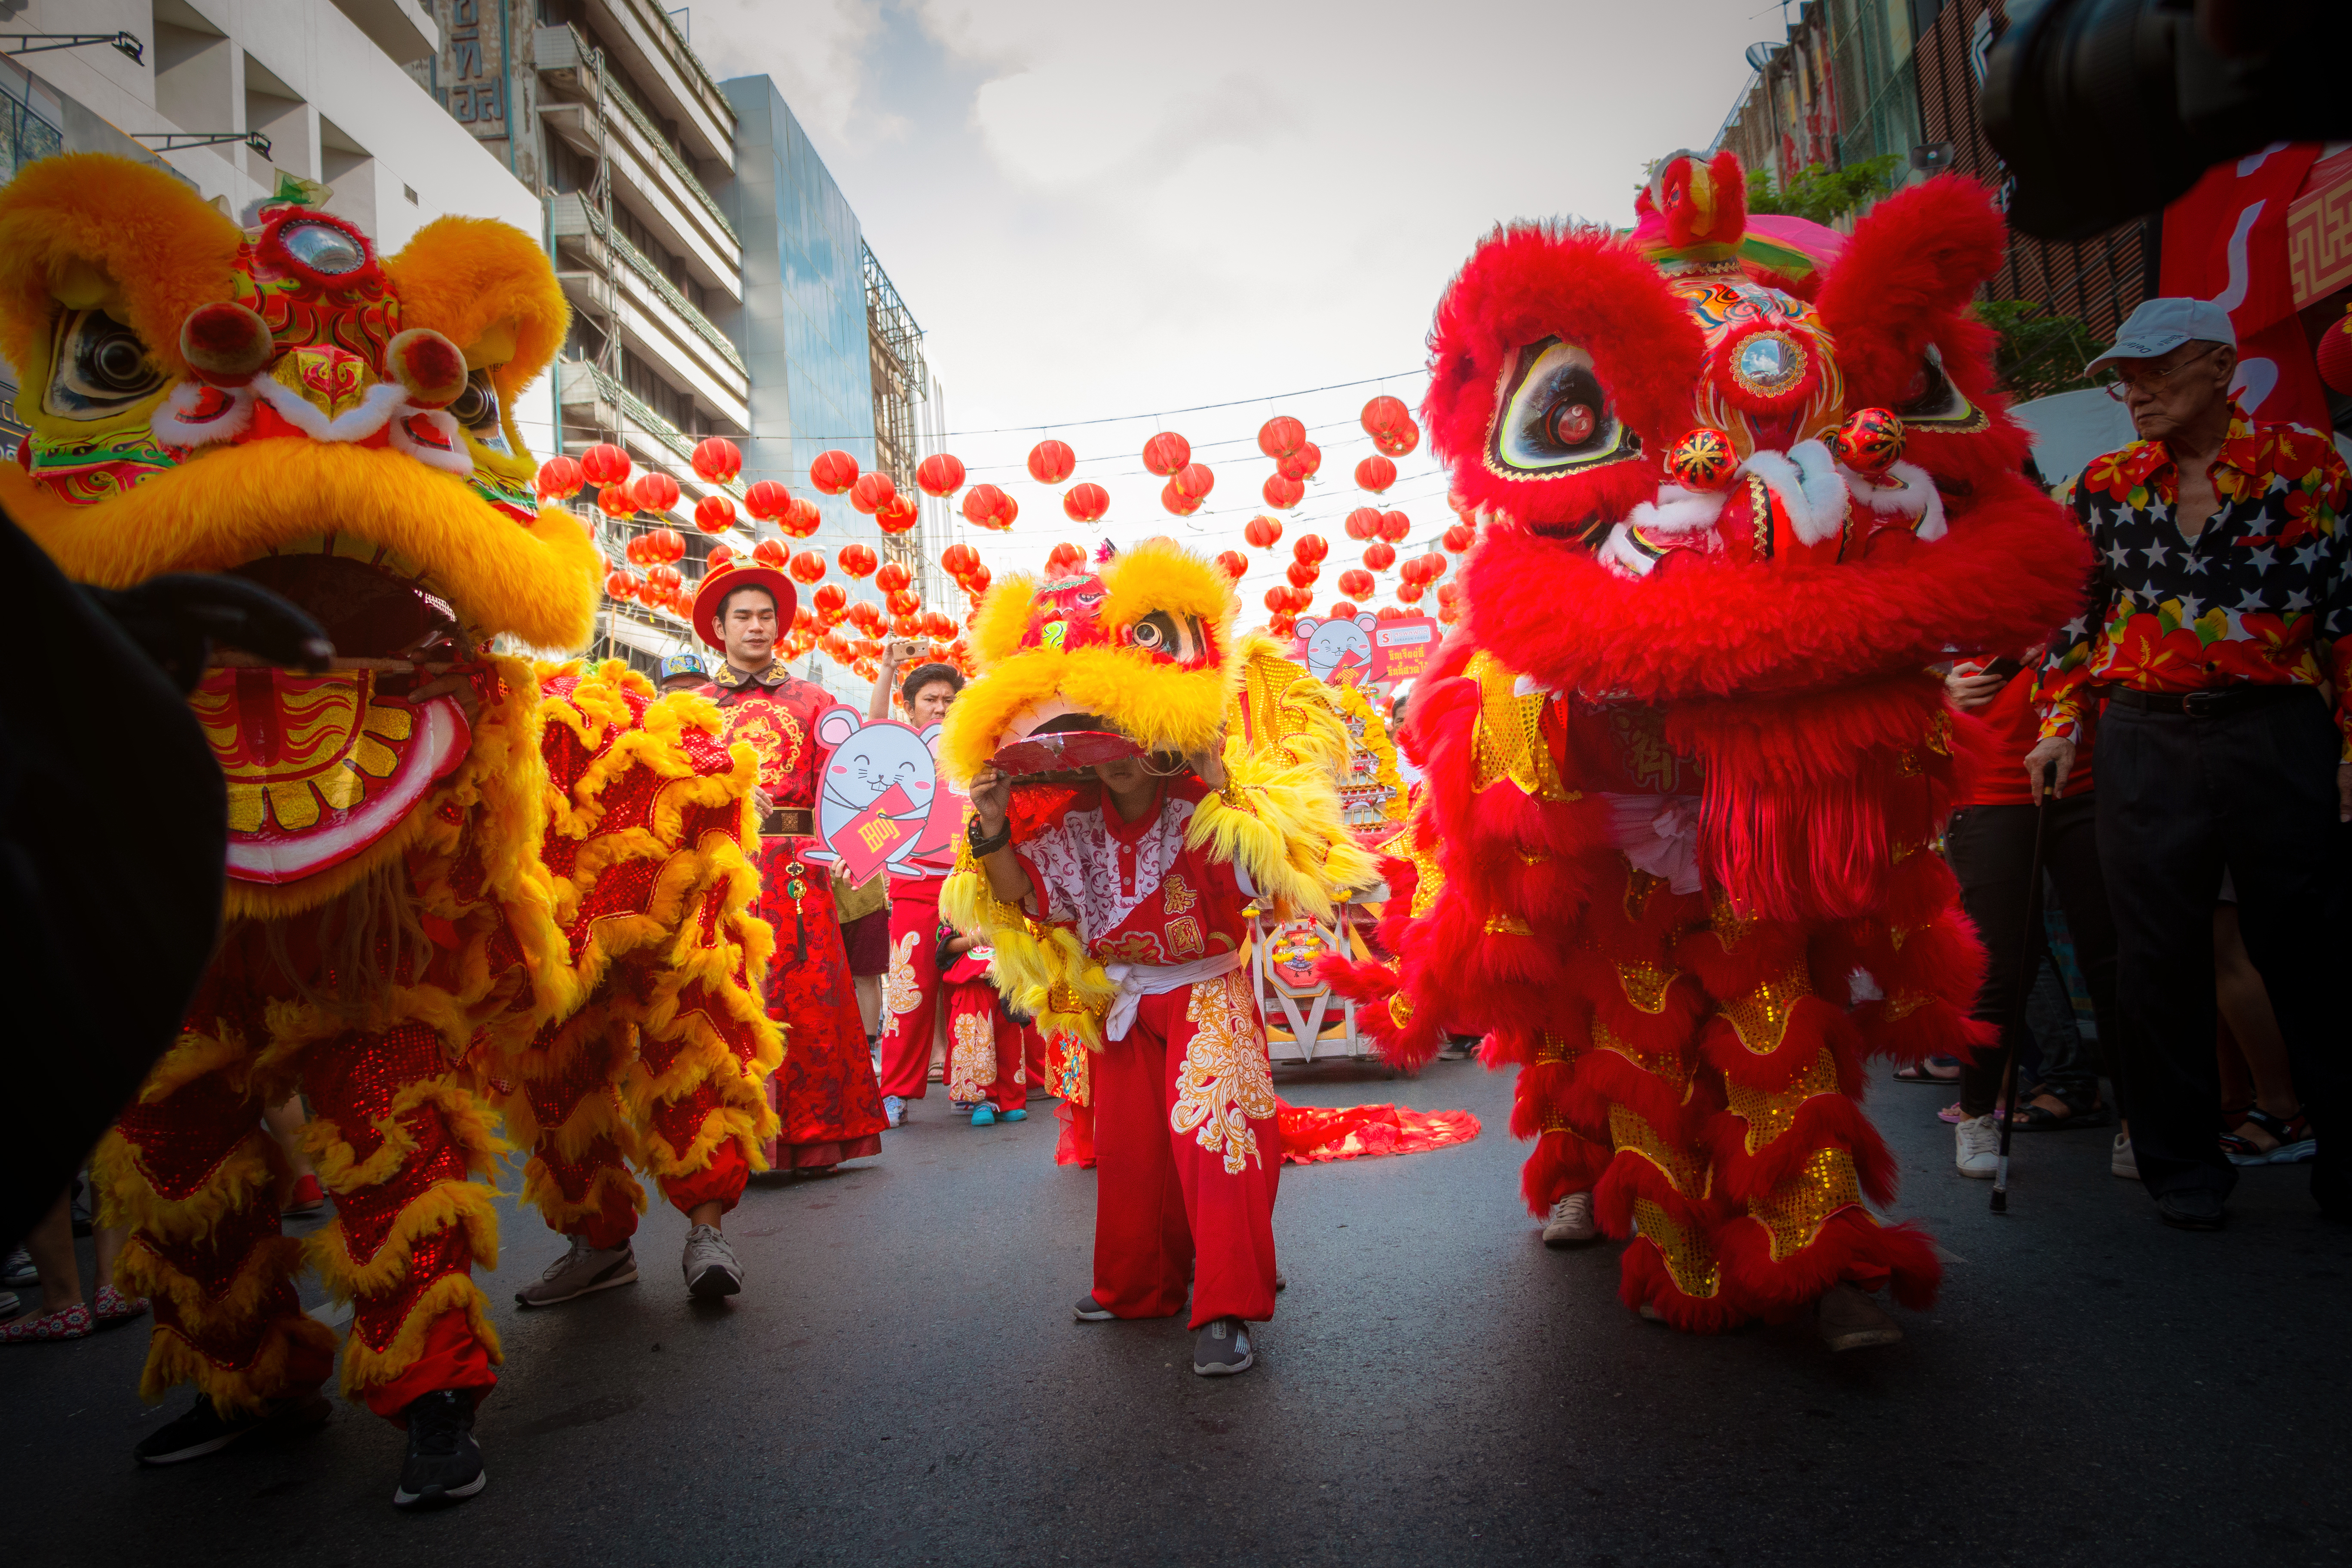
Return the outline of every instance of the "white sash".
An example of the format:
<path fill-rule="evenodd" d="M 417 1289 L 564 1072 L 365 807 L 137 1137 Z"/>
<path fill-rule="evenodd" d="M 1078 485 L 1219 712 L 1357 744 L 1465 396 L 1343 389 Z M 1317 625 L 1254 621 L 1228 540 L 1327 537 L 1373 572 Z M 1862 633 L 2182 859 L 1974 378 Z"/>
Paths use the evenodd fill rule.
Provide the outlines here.
<path fill-rule="evenodd" d="M 1120 963 L 1106 964 L 1105 973 L 1118 989 L 1104 1022 L 1106 1037 L 1112 1040 L 1127 1037 L 1143 995 L 1165 994 L 1231 973 L 1242 964 L 1242 952 L 1235 949 L 1182 964 L 1166 966 Z"/>

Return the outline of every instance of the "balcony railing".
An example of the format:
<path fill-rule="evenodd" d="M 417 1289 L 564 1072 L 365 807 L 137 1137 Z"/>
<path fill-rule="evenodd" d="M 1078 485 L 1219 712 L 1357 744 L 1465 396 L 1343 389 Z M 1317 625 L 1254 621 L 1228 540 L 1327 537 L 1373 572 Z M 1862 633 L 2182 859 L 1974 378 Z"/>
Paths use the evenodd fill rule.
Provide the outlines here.
<path fill-rule="evenodd" d="M 583 216 L 587 232 L 614 249 L 666 303 L 677 312 L 730 366 L 748 379 L 748 365 L 731 342 L 640 250 L 575 192 L 550 198 L 551 203 L 570 200 Z"/>
<path fill-rule="evenodd" d="M 668 168 L 730 241 L 740 247 L 741 241 L 721 208 L 680 155 L 614 76 L 603 51 L 588 44 L 572 26 L 540 29 L 536 48 L 542 71 L 583 70 L 592 63 L 603 87 L 604 99 L 617 105 L 646 142 L 656 149 Z M 562 47 L 551 48 L 546 41 L 552 36 L 569 39 L 570 59 L 565 58 Z"/>
<path fill-rule="evenodd" d="M 600 398 L 611 400 L 627 418 L 672 452 L 690 470 L 695 442 L 592 362 L 583 360 L 570 362 L 586 372 Z M 696 482 L 709 489 L 722 489 L 740 501 L 744 494 L 744 481 L 739 479 L 722 485 L 712 485 L 697 478 Z"/>

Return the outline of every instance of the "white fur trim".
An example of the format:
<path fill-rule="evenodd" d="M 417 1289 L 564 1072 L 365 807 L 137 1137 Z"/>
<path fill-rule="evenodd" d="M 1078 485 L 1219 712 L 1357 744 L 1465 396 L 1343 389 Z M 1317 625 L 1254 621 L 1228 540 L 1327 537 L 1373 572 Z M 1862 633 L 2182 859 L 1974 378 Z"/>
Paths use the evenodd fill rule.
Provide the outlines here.
<path fill-rule="evenodd" d="M 463 432 L 455 416 L 443 410 L 404 410 L 396 411 L 389 423 L 389 442 L 394 448 L 435 468 L 460 475 L 470 475 L 475 466 Z M 449 438 L 449 447 L 438 448 L 417 442 L 406 427 L 407 419 L 422 416 Z"/>
<path fill-rule="evenodd" d="M 1761 450 L 1753 453 L 1739 470 L 1760 478 L 1785 509 L 1799 540 L 1811 546 L 1837 539 L 1843 528 L 1850 498 L 1840 467 L 1821 440 L 1812 439 L 1799 443 L 1785 453 Z"/>
<path fill-rule="evenodd" d="M 1596 552 L 1596 556 L 1605 567 L 1622 577 L 1637 580 L 1647 575 L 1657 564 L 1654 558 L 1638 548 L 1631 537 L 1629 523 L 1620 522 L 1612 526 L 1607 537 Z"/>
<path fill-rule="evenodd" d="M 1931 477 L 1916 465 L 1898 461 L 1889 467 L 1886 477 L 1892 483 L 1877 484 L 1842 467 L 1849 490 L 1856 501 L 1882 519 L 1900 517 L 1911 520 L 1912 530 L 1923 540 L 1933 541 L 1943 537 L 1948 530 L 1940 495 Z"/>
<path fill-rule="evenodd" d="M 331 420 L 317 407 L 298 392 L 270 378 L 259 377 L 251 385 L 289 424 L 315 440 L 351 443 L 367 438 L 386 424 L 406 403 L 407 390 L 397 382 L 381 382 L 369 389 L 359 405 Z"/>
<path fill-rule="evenodd" d="M 1696 492 L 1670 484 L 1660 487 L 1656 502 L 1637 503 L 1625 520 L 1629 526 L 1659 532 L 1698 531 L 1714 528 L 1728 498 L 1728 492 Z"/>
<path fill-rule="evenodd" d="M 215 389 L 196 381 L 184 381 L 173 390 L 151 418 L 151 430 L 161 445 L 188 447 L 230 440 L 242 434 L 251 422 L 254 398 L 252 388 Z M 192 423 L 187 417 L 204 394 L 216 389 L 229 399 L 229 405 L 215 417 Z"/>

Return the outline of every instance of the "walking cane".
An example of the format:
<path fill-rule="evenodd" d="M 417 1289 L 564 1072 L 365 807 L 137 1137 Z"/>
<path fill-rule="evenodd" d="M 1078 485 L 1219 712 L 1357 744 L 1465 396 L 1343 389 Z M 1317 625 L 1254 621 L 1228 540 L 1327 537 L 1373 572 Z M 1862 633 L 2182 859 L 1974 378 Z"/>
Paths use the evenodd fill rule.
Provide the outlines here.
<path fill-rule="evenodd" d="M 2002 1112 L 1996 1176 L 1990 1198 L 1990 1212 L 2006 1215 L 2011 1135 L 2017 1106 L 2017 1054 L 2014 1044 L 2016 1033 L 2024 1028 L 2025 1006 L 2040 966 L 2033 962 L 2046 939 L 2038 928 L 2042 916 L 2043 856 L 2048 807 L 2054 792 L 2055 763 L 2045 763 L 2037 797 L 2035 828 L 2031 860 L 2025 925 L 2015 984 L 2008 1015 L 2012 1026 L 2003 1033 Z"/>

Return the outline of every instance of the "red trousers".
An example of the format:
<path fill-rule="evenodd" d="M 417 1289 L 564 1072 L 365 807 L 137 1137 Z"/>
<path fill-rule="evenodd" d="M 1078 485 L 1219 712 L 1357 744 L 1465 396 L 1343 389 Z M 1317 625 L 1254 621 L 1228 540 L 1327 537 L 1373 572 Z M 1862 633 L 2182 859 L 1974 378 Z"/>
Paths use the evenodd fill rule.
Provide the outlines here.
<path fill-rule="evenodd" d="M 936 964 L 938 903 L 943 879 L 893 879 L 888 965 L 884 983 L 879 1093 L 907 1099 L 925 1099 L 934 1030 L 944 991 Z"/>
<path fill-rule="evenodd" d="M 1237 972 L 1178 991 L 1144 997 L 1127 1037 L 1108 1042 L 1094 1060 L 1094 1134 L 1098 1164 L 1093 1295 L 1120 1318 L 1165 1317 L 1182 1311 L 1190 1285 L 1193 1328 L 1227 1315 L 1262 1322 L 1274 1314 L 1276 1262 L 1271 1220 L 1282 1155 L 1265 1045 L 1245 975 Z"/>

